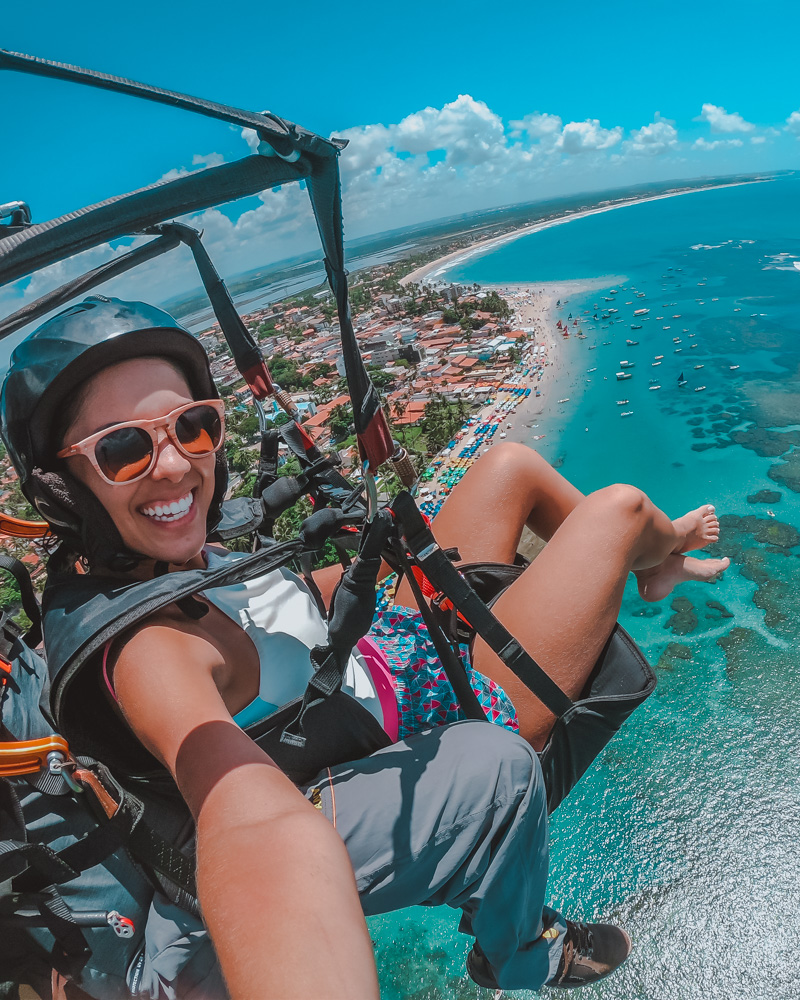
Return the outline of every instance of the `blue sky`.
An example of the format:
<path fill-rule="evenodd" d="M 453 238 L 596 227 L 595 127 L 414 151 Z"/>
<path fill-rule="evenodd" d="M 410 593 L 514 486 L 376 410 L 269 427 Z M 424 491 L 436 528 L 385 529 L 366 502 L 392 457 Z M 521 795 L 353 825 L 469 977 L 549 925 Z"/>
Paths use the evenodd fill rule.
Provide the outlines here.
<path fill-rule="evenodd" d="M 12 0 L 4 7 L 1 47 L 122 75 L 257 110 L 268 109 L 325 135 L 345 135 L 352 141 L 342 158 L 346 231 L 352 237 L 470 210 L 650 180 L 800 167 L 800 95 L 795 68 L 800 6 L 784 1 L 761 7 L 743 3 L 555 3 L 404 0 L 403 4 L 330 3 L 168 3 L 143 0 L 133 5 L 81 0 L 76 4 Z M 0 200 L 28 200 L 37 222 L 182 170 L 243 156 L 248 146 L 239 131 L 176 111 L 71 85 L 0 72 L 5 141 L 0 163 Z M 228 210 L 207 212 L 199 221 L 222 269 L 229 274 L 314 247 L 314 233 L 303 192 L 291 186 Z M 27 289 L 29 295 L 73 272 L 65 264 Z M 181 264 L 168 277 L 174 292 L 191 279 Z M 166 295 L 164 269 L 152 271 L 155 293 Z"/>

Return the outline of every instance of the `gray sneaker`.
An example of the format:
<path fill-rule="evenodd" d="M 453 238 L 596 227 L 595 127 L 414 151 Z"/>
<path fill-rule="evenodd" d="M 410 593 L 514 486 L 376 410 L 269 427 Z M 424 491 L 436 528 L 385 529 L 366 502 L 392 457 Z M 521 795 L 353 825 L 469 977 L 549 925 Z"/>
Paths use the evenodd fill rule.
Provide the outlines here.
<path fill-rule="evenodd" d="M 614 925 L 590 923 L 577 923 L 567 920 L 567 931 L 564 941 L 562 955 L 556 975 L 546 985 L 552 988 L 573 989 L 594 983 L 606 977 L 623 963 L 630 954 L 632 946 L 631 939 L 625 931 Z"/>

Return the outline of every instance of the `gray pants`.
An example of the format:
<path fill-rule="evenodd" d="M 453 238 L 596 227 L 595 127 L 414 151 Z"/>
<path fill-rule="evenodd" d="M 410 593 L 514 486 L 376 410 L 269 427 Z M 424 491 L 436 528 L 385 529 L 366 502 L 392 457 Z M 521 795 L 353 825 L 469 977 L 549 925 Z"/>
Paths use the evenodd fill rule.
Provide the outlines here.
<path fill-rule="evenodd" d="M 475 937 L 500 986 L 507 989 L 538 988 L 555 974 L 562 950 L 565 925 L 559 914 L 544 907 L 548 862 L 548 821 L 544 783 L 537 755 L 524 740 L 499 726 L 466 720 L 423 733 L 359 761 L 327 770 L 302 790 L 308 799 L 329 818 L 348 848 L 365 914 L 374 915 L 414 905 L 447 905 L 462 909 L 461 930 Z M 128 976 L 133 994 L 172 1000 L 220 1000 L 225 994 L 208 935 L 198 920 L 157 899 L 147 926 L 145 949 Z"/>
<path fill-rule="evenodd" d="M 562 949 L 565 925 L 559 914 L 544 907 L 548 865 L 548 821 L 544 782 L 536 753 L 524 740 L 501 727 L 480 722 L 464 721 L 420 734 L 352 764 L 337 767 L 321 775 L 303 791 L 331 819 L 349 851 L 364 911 L 368 916 L 414 905 L 448 905 L 462 909 L 460 930 L 475 937 L 501 987 L 536 989 L 555 974 Z"/>

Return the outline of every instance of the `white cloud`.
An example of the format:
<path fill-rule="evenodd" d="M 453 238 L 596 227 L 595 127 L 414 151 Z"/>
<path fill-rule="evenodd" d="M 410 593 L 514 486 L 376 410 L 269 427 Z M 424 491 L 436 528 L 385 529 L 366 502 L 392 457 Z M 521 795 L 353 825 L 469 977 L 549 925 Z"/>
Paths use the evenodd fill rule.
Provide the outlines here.
<path fill-rule="evenodd" d="M 192 170 L 182 166 L 178 168 L 172 168 L 160 177 L 158 181 L 169 181 L 184 177 L 196 172 L 200 169 L 217 166 L 225 162 L 223 155 L 216 153 L 210 153 L 208 154 L 195 154 L 192 158 L 191 164 L 195 169 Z"/>
<path fill-rule="evenodd" d="M 622 126 L 617 126 L 611 129 L 605 129 L 600 126 L 599 119 L 588 119 L 583 122 L 571 122 L 564 126 L 557 147 L 566 154 L 576 154 L 591 151 L 607 149 L 619 143 L 623 134 Z"/>
<path fill-rule="evenodd" d="M 223 155 L 216 153 L 210 153 L 205 155 L 195 154 L 192 159 L 192 166 L 213 167 L 218 166 L 225 162 Z"/>
<path fill-rule="evenodd" d="M 766 141 L 766 136 L 760 135 L 755 136 L 750 136 L 750 144 L 764 144 Z"/>
<path fill-rule="evenodd" d="M 662 155 L 674 149 L 678 144 L 678 134 L 672 122 L 658 117 L 651 123 L 631 132 L 631 137 L 624 145 L 625 151 L 636 154 L 653 155 Z"/>
<path fill-rule="evenodd" d="M 797 136 L 800 140 L 800 110 L 791 113 L 786 120 L 785 130 Z"/>
<path fill-rule="evenodd" d="M 731 147 L 741 147 L 744 142 L 740 139 L 728 139 L 708 141 L 701 137 L 693 143 L 692 148 L 704 151 L 712 151 L 720 148 Z"/>
<path fill-rule="evenodd" d="M 438 108 L 429 105 L 394 122 L 374 123 L 337 130 L 335 134 L 351 141 L 340 157 L 346 230 L 349 239 L 425 220 L 596 188 L 668 177 L 676 162 L 672 155 L 685 148 L 674 123 L 656 113 L 652 121 L 626 134 L 620 125 L 605 129 L 597 119 L 563 122 L 559 115 L 538 111 L 506 122 L 485 103 L 465 93 Z M 232 274 L 315 247 L 318 240 L 306 190 L 291 182 L 247 200 L 233 211 L 213 208 L 181 221 L 204 231 L 206 244 L 222 274 Z M 133 278 L 123 277 L 109 284 L 115 294 L 153 297 L 159 301 L 199 284 L 187 250 L 171 253 L 169 267 L 157 260 L 134 272 L 146 277 L 145 292 L 133 290 Z M 18 305 L 89 266 L 111 258 L 121 250 L 100 249 L 42 272 L 25 287 L 20 283 L 7 293 Z M 168 171 L 163 181 L 224 162 L 219 153 L 196 154 L 189 164 Z M 696 152 L 743 146 L 742 138 L 698 139 L 692 147 Z M 744 120 L 712 105 L 704 105 L 705 120 L 722 131 L 721 121 Z M 785 131 L 800 135 L 800 109 L 786 120 Z M 251 129 L 241 133 L 251 150 L 256 151 L 260 140 Z M 761 128 L 749 138 L 754 144 L 777 131 Z M 0 315 L 5 305 L 5 292 L 0 292 Z"/>
<path fill-rule="evenodd" d="M 724 107 L 704 102 L 700 115 L 695 120 L 708 122 L 713 133 L 752 132 L 757 126 L 745 120 L 739 113 L 727 113 Z"/>
<path fill-rule="evenodd" d="M 512 130 L 511 135 L 516 138 L 525 134 L 530 139 L 539 139 L 544 137 L 553 136 L 561 132 L 562 128 L 562 119 L 557 115 L 536 112 L 527 115 L 521 119 L 509 121 L 509 125 Z"/>

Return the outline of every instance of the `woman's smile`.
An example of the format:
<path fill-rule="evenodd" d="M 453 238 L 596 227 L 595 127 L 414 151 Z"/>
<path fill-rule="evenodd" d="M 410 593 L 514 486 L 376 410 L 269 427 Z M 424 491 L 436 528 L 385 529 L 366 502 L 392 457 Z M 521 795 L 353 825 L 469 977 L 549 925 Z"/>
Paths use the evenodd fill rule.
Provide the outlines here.
<path fill-rule="evenodd" d="M 140 513 L 158 523 L 173 524 L 183 521 L 194 511 L 194 493 L 190 491 L 176 500 L 162 499 L 151 501 L 145 506 L 139 508 Z"/>

